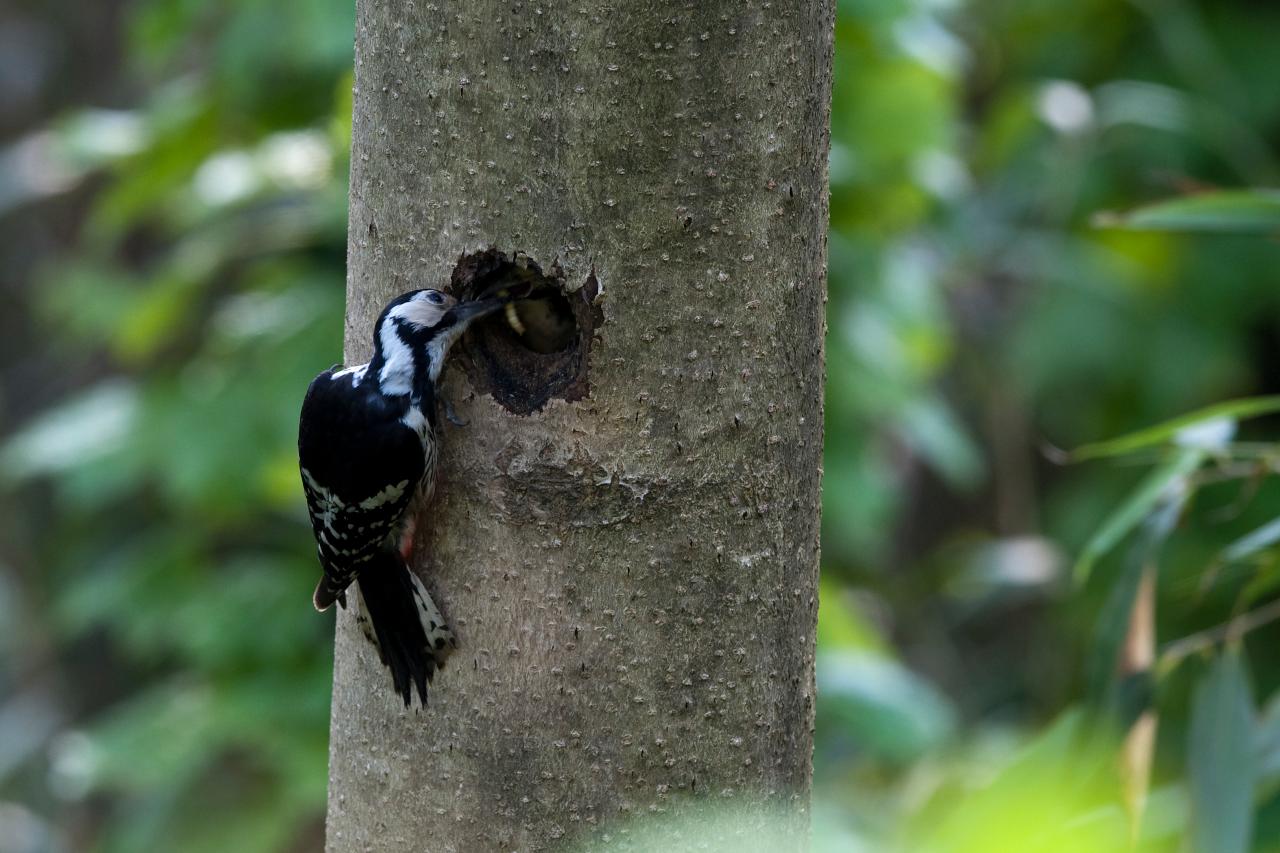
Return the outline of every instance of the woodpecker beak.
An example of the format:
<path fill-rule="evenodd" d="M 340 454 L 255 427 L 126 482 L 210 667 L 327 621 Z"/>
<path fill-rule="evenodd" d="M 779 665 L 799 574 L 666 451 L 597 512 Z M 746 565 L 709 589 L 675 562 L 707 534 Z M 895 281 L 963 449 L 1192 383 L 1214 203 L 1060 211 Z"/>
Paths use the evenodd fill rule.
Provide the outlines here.
<path fill-rule="evenodd" d="M 501 308 L 506 300 L 499 298 L 485 298 L 460 303 L 451 308 L 448 313 L 449 318 L 453 323 L 465 325 L 475 319 L 493 313 Z"/>

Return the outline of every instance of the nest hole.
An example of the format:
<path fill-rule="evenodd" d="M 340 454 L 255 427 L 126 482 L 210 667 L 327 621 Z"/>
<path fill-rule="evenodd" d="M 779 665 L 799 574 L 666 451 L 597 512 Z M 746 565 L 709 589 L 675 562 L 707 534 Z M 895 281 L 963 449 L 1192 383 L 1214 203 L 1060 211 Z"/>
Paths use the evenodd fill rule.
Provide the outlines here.
<path fill-rule="evenodd" d="M 461 299 L 475 299 L 508 289 L 525 295 L 502 311 L 474 323 L 458 347 L 457 359 L 474 388 L 493 397 L 500 405 L 516 414 L 525 415 L 538 411 L 552 399 L 579 400 L 588 396 L 588 354 L 602 313 L 595 303 L 600 289 L 593 273 L 579 289 L 568 291 L 562 269 L 556 263 L 547 271 L 522 252 L 510 256 L 493 248 L 461 256 L 454 270 L 450 290 Z"/>

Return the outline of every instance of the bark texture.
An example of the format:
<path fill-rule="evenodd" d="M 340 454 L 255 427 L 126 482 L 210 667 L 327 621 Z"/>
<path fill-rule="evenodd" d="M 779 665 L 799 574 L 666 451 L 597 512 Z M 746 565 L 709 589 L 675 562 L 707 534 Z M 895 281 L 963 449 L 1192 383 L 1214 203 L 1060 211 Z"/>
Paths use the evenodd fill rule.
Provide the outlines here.
<path fill-rule="evenodd" d="M 636 821 L 677 818 L 713 804 L 746 807 L 729 825 L 744 838 L 788 833 L 780 849 L 805 847 L 812 744 L 822 418 L 827 153 L 833 9 L 831 0 L 523 3 L 511 0 L 359 1 L 349 249 L 347 363 L 368 358 L 372 320 L 389 297 L 412 287 L 444 285 L 462 254 L 493 246 L 562 268 L 567 287 L 596 286 L 600 321 L 587 359 L 589 394 L 576 402 L 553 400 L 533 415 L 515 415 L 472 387 L 457 365 L 446 370 L 445 390 L 470 427 L 446 426 L 436 504 L 423 520 L 419 568 L 458 633 L 460 648 L 433 686 L 428 711 L 405 710 L 348 611 L 338 617 L 327 840 L 330 851 L 645 849 Z"/>

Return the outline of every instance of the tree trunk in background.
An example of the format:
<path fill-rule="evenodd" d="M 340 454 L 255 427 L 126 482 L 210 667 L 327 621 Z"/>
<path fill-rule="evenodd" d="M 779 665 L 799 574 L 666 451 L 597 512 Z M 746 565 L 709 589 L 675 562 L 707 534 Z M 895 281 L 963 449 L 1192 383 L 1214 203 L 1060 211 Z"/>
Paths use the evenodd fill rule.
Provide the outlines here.
<path fill-rule="evenodd" d="M 349 248 L 348 364 L 368 358 L 372 323 L 384 301 L 411 287 L 444 284 L 461 254 L 490 246 L 523 251 L 547 270 L 557 261 L 571 290 L 595 277 L 601 314 L 589 355 L 589 395 L 520 417 L 474 389 L 455 364 L 444 385 L 468 428 L 446 426 L 438 497 L 423 523 L 422 573 L 458 632 L 460 647 L 433 685 L 428 711 L 405 711 L 348 610 L 338 617 L 327 837 L 329 850 L 527 851 L 592 846 L 643 849 L 638 823 L 699 814 L 701 806 L 744 806 L 729 825 L 744 839 L 783 838 L 782 849 L 806 846 L 812 742 L 821 463 L 827 159 L 833 14 L 831 2 L 526 2 L 483 0 L 392 3 L 359 0 Z"/>

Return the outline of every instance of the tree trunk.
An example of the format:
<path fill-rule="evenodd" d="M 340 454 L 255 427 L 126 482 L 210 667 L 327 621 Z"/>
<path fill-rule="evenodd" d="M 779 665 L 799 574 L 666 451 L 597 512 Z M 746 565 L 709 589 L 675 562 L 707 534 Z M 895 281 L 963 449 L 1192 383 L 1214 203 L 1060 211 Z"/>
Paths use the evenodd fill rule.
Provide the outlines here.
<path fill-rule="evenodd" d="M 770 841 L 774 850 L 806 847 L 812 742 L 821 462 L 827 157 L 833 13 L 831 2 L 532 2 L 484 0 L 391 3 L 359 0 L 349 248 L 347 363 L 368 358 L 373 319 L 389 297 L 413 287 L 444 285 L 464 252 L 519 250 L 564 283 L 584 331 L 579 360 L 586 376 L 530 415 L 484 391 L 474 343 L 446 373 L 445 391 L 469 427 L 446 426 L 436 502 L 423 519 L 419 569 L 458 633 L 459 649 L 434 682 L 427 711 L 405 710 L 348 610 L 339 615 L 332 717 L 328 849 L 457 851 L 646 848 L 644 823 L 705 818 L 706 809 L 739 806 L 712 834 Z"/>

